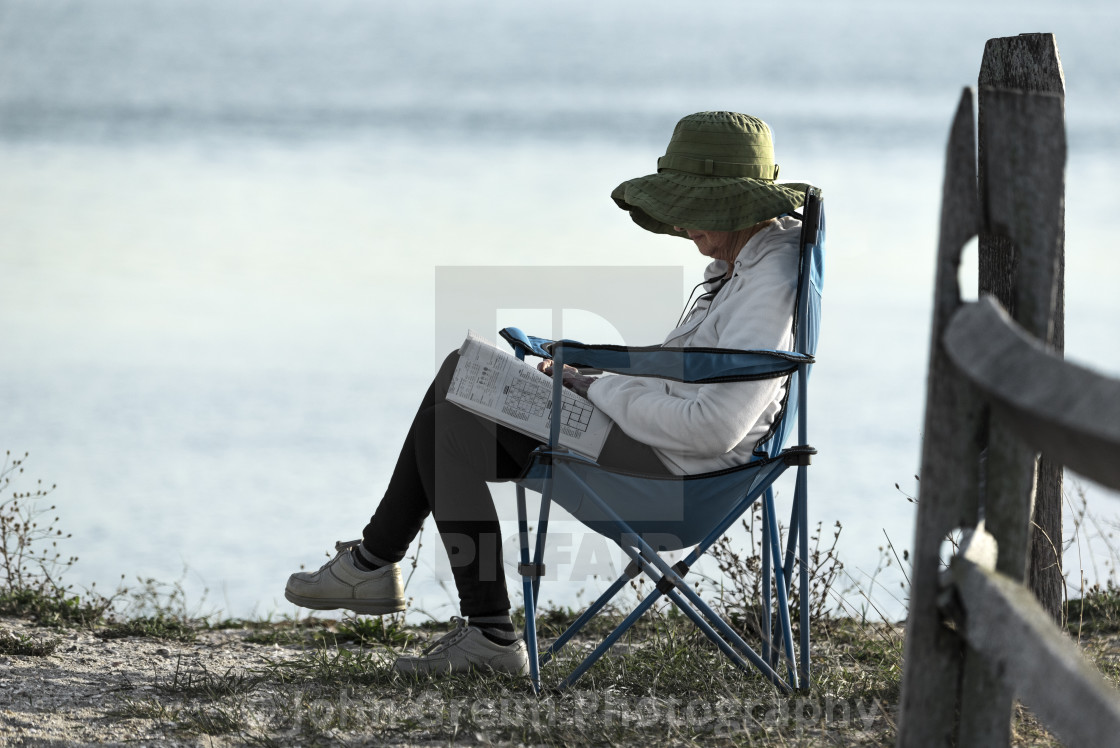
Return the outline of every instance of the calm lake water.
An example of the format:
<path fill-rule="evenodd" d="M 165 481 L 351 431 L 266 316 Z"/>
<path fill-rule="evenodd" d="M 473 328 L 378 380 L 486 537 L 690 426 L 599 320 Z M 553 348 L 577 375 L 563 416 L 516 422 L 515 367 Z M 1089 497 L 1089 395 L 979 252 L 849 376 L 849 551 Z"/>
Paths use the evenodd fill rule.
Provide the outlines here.
<path fill-rule="evenodd" d="M 1056 32 L 1066 73 L 1069 150 L 1067 197 L 1067 353 L 1102 370 L 1119 373 L 1115 176 L 1120 170 L 1120 62 L 1111 50 L 1120 15 L 1111 3 L 804 3 L 796 13 L 784 2 L 569 2 L 559 6 L 503 1 L 213 0 L 0 1 L 0 447 L 31 454 L 27 476 L 59 485 L 52 497 L 79 561 L 69 581 L 110 587 L 121 575 L 183 581 L 191 602 L 234 615 L 295 613 L 281 593 L 288 572 L 320 563 L 334 540 L 357 537 L 383 490 L 405 429 L 436 362 L 454 342 L 435 306 L 437 268 L 568 266 L 618 279 L 613 291 L 649 307 L 650 338 L 622 341 L 612 325 L 578 309 L 563 314 L 563 335 L 598 342 L 652 343 L 670 326 L 705 263 L 685 242 L 643 233 L 607 197 L 617 182 L 652 171 L 677 118 L 694 110 L 729 109 L 758 114 L 773 125 L 782 176 L 824 188 L 830 228 L 825 320 L 813 392 L 813 521 L 843 524 L 839 552 L 855 580 L 874 574 L 887 536 L 900 550 L 911 543 L 928 328 L 943 149 L 961 87 L 975 83 L 985 39 L 1025 32 Z M 570 522 L 555 525 L 568 564 L 545 596 L 572 605 L 601 584 L 570 570 L 602 563 L 605 551 Z M 429 526 L 413 585 L 414 615 L 455 613 Z M 539 304 L 503 309 L 490 326 L 513 323 L 547 336 L 564 294 L 541 270 Z M 648 300 L 625 268 L 677 267 L 685 280 L 678 298 Z M 1084 543 L 1069 563 L 1104 576 L 1104 545 Z M 896 571 L 887 570 L 876 600 L 892 616 L 902 615 Z M 1082 481 L 1094 511 L 1111 518 L 1116 507 L 1103 490 Z M 501 487 L 495 497 L 507 508 L 513 493 Z"/>

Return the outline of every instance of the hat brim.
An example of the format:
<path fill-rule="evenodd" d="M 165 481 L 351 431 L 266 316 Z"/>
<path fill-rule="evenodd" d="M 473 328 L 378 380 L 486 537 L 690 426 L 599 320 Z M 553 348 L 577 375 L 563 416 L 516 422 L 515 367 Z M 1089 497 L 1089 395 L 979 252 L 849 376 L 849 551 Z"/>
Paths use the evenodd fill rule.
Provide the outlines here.
<path fill-rule="evenodd" d="M 678 232 L 674 228 L 715 231 L 737 231 L 789 212 L 803 205 L 809 185 L 800 183 L 776 183 L 771 181 L 741 177 L 711 177 L 666 170 L 661 172 L 629 180 L 618 186 L 611 195 L 620 208 L 629 211 L 634 222 L 648 231 L 688 238 L 684 232 Z"/>

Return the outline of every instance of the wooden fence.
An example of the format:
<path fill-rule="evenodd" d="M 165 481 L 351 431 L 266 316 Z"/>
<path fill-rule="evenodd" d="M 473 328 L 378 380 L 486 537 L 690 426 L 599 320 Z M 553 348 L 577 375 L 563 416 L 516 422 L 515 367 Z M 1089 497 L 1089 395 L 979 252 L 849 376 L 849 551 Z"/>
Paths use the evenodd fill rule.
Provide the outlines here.
<path fill-rule="evenodd" d="M 1064 168 L 1066 155 L 1063 98 L 1052 92 L 986 88 L 980 129 L 983 191 L 978 194 L 972 89 L 965 89 L 952 125 L 946 159 L 935 288 L 919 501 L 898 736 L 898 746 L 1008 746 L 1013 700 L 1020 699 L 1067 745 L 1103 746 L 1120 744 L 1120 695 L 1106 683 L 1025 586 L 1039 453 L 1104 484 L 1120 489 L 1120 382 L 1064 361 L 1050 343 L 1061 318 Z M 995 237 L 1011 251 L 1013 319 L 991 295 L 967 305 L 960 300 L 958 273 L 962 248 L 975 236 Z M 946 570 L 941 559 L 948 538 L 959 535 L 962 540 Z"/>

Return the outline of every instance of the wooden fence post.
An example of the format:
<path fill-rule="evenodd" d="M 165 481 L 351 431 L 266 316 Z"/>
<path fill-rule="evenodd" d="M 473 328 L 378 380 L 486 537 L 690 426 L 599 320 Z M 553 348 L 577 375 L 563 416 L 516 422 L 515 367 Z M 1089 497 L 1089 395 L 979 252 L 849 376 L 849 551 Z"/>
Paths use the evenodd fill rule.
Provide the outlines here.
<path fill-rule="evenodd" d="M 957 272 L 963 247 L 979 231 L 979 215 L 975 189 L 976 169 L 972 89 L 964 89 L 950 132 L 943 186 L 921 465 L 922 482 L 917 512 L 910 602 L 907 621 L 897 746 L 955 746 L 957 739 L 957 718 L 965 645 L 957 633 L 942 624 L 940 589 L 941 545 L 951 531 L 978 524 L 980 475 L 981 399 L 970 383 L 960 376 L 946 355 L 941 339 L 948 322 L 961 304 Z"/>
<path fill-rule="evenodd" d="M 987 89 L 985 118 L 979 130 L 986 143 L 979 167 L 989 176 L 980 196 L 984 233 L 1012 247 L 1016 256 L 1012 296 L 1022 326 L 1035 338 L 1043 341 L 1051 328 L 1054 301 L 1058 290 L 1054 245 L 1061 232 L 1061 211 L 1066 153 L 1063 100 L 1058 95 L 1012 90 Z M 1022 442 L 1014 427 L 998 412 L 989 411 L 985 494 L 982 498 L 986 525 L 999 545 L 995 570 L 1018 583 L 1025 579 L 1030 556 L 1032 503 L 1035 492 L 1037 450 Z M 961 694 L 960 745 L 981 748 L 1010 743 L 1010 719 L 1015 689 L 981 657 L 968 648 Z"/>
<path fill-rule="evenodd" d="M 981 197 L 1003 186 L 992 182 L 1016 176 L 1012 173 L 996 177 L 988 168 L 988 149 L 991 129 L 988 122 L 992 102 L 1000 90 L 1016 90 L 1054 94 L 1064 103 L 1065 81 L 1055 37 L 1051 34 L 1023 34 L 1018 36 L 992 39 L 986 44 L 979 76 L 979 186 Z M 1038 463 L 1028 570 L 1030 587 L 1045 609 L 1060 623 L 1064 581 L 1062 570 L 1062 467 L 1044 454 Z M 986 229 L 981 231 L 979 243 L 979 292 L 993 294 L 1018 322 L 1023 323 L 1017 297 L 1020 251 L 1006 235 Z M 1042 185 L 1052 203 L 1044 207 L 1056 224 L 1057 231 L 1048 249 L 1054 256 L 1057 294 L 1053 302 L 1048 329 L 1031 331 L 1060 354 L 1064 347 L 1064 178 L 1060 174 L 1057 182 Z M 1064 131 L 1061 142 L 1064 165 Z"/>

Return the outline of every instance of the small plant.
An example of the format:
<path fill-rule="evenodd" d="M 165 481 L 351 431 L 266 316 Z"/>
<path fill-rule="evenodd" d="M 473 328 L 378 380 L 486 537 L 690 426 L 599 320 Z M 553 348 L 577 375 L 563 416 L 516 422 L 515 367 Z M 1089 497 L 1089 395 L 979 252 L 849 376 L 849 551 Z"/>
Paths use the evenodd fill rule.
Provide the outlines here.
<path fill-rule="evenodd" d="M 211 705 L 211 706 L 183 709 L 178 714 L 180 728 L 189 732 L 194 732 L 214 736 L 240 732 L 244 726 L 242 717 L 233 710 L 227 707 Z"/>
<path fill-rule="evenodd" d="M 38 639 L 12 632 L 0 632 L 0 654 L 7 655 L 42 656 L 52 655 L 61 641 L 57 638 L 47 639 Z"/>
<path fill-rule="evenodd" d="M 38 480 L 34 490 L 24 491 L 14 490 L 13 485 L 23 474 L 28 452 L 21 458 L 13 458 L 8 450 L 0 467 L 0 614 L 31 618 L 46 626 L 70 624 L 89 625 L 100 620 L 117 596 L 105 597 L 91 590 L 82 598 L 61 582 L 62 575 L 78 560 L 76 556 L 63 557 L 57 542 L 71 537 L 57 528 L 58 516 L 51 517 L 56 508 L 53 504 L 46 508 L 42 507 L 43 501 L 55 490 L 55 484 L 47 488 Z"/>
<path fill-rule="evenodd" d="M 175 671 L 170 682 L 158 686 L 166 692 L 185 698 L 202 698 L 213 701 L 228 696 L 248 693 L 256 689 L 264 679 L 260 676 L 251 674 L 231 668 L 221 675 L 215 674 L 203 669 L 200 673 L 187 671 L 182 668 L 182 657 L 177 660 Z"/>
<path fill-rule="evenodd" d="M 105 612 L 113 603 L 113 599 L 103 597 L 94 593 L 89 595 L 85 599 L 61 589 L 50 591 L 30 589 L 17 589 L 0 593 L 0 614 L 32 619 L 42 626 L 76 625 L 89 626 L 101 620 Z"/>
<path fill-rule="evenodd" d="M 0 472 L 0 593 L 29 590 L 52 595 L 62 588 L 59 581 L 63 572 L 79 559 L 72 556 L 64 559 L 57 547 L 57 540 L 71 537 L 55 527 L 59 517 L 44 519 L 56 510 L 55 504 L 43 510 L 41 502 L 55 490 L 55 484 L 45 489 L 40 479 L 33 491 L 13 491 L 8 495 L 14 481 L 24 473 L 24 464 L 29 455 L 26 451 L 22 458 L 13 458 L 7 450 Z"/>
<path fill-rule="evenodd" d="M 197 605 L 188 605 L 186 592 L 184 586 L 188 571 L 185 566 L 179 578 L 172 582 L 165 582 L 152 578 L 136 577 L 137 586 L 122 591 L 122 596 L 127 596 L 127 602 L 123 606 L 122 617 L 133 618 L 174 619 L 184 623 L 193 622 L 202 626 L 207 616 L 200 612 L 206 600 L 206 591 Z"/>
<path fill-rule="evenodd" d="M 125 699 L 119 706 L 109 711 L 106 716 L 115 719 L 146 719 L 173 722 L 177 720 L 179 710 L 171 709 L 156 699 L 143 699 L 139 700 Z"/>
<path fill-rule="evenodd" d="M 749 517 L 740 521 L 750 543 L 746 552 L 740 552 L 726 534 L 712 545 L 710 552 L 725 580 L 718 590 L 720 607 L 731 622 L 743 631 L 756 635 L 761 632 L 762 556 L 762 534 L 765 530 L 760 507 L 756 507 Z M 808 594 L 810 623 L 824 619 L 833 607 L 830 597 L 834 586 L 845 567 L 836 554 L 837 543 L 842 530 L 842 524 L 836 521 L 830 542 L 826 542 L 822 524 L 818 523 L 809 538 L 809 554 L 807 560 L 796 559 L 793 569 L 794 576 L 798 574 L 798 564 L 804 563 L 808 566 L 809 586 L 807 592 L 794 585 L 789 585 L 789 602 L 793 621 L 797 623 L 800 613 L 800 599 L 802 594 Z M 784 547 L 773 554 L 771 562 L 775 567 L 784 563 Z M 773 600 L 777 600 L 776 590 L 771 590 Z M 779 536 L 785 536 L 779 523 Z M 776 630 L 776 620 L 770 630 Z"/>
<path fill-rule="evenodd" d="M 1065 601 L 1063 615 L 1068 631 L 1079 639 L 1086 634 L 1110 634 L 1120 632 L 1120 588 L 1110 578 L 1103 587 L 1099 584 L 1092 585 L 1081 598 Z"/>

